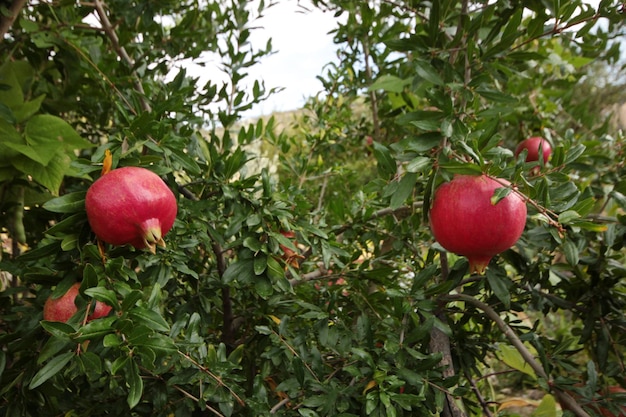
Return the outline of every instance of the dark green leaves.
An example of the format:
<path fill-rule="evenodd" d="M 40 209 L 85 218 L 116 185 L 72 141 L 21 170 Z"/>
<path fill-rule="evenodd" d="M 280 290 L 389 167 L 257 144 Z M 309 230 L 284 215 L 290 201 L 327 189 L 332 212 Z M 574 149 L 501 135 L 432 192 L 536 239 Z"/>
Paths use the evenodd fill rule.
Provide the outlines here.
<path fill-rule="evenodd" d="M 29 389 L 34 389 L 36 388 L 54 376 L 62 370 L 69 362 L 74 356 L 74 352 L 67 352 L 62 354 L 51 359 L 44 367 L 39 370 L 31 380 L 29 384 Z"/>

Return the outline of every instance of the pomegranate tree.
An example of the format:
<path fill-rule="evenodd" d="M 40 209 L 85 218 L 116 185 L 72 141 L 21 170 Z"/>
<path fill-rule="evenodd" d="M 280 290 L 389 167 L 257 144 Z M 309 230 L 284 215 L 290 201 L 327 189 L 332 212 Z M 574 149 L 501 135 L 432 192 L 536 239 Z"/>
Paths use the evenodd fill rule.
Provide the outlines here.
<path fill-rule="evenodd" d="M 65 294 L 60 297 L 56 298 L 49 297 L 44 304 L 43 313 L 43 319 L 49 321 L 66 322 L 79 310 L 75 303 L 75 300 L 79 293 L 80 283 L 74 283 Z M 100 301 L 96 301 L 94 309 L 87 319 L 88 321 L 108 315 L 112 308 L 112 307 Z"/>
<path fill-rule="evenodd" d="M 485 176 L 457 175 L 449 182 L 443 184 L 435 191 L 430 212 L 430 227 L 435 238 L 446 250 L 468 258 L 471 272 L 483 273 L 491 258 L 514 245 L 521 235 L 525 227 L 527 210 L 524 200 L 516 193 L 512 192 L 494 204 L 492 198 L 496 189 L 508 186 L 509 182 L 502 179 L 495 179 Z"/>
<path fill-rule="evenodd" d="M 177 205 L 175 196 L 162 179 L 150 170 L 139 167 L 124 167 L 112 170 L 95 181 L 88 190 L 85 203 L 88 220 L 93 231 L 99 239 L 110 244 L 119 245 L 129 244 L 139 249 L 147 248 L 154 253 L 157 245 L 164 246 L 163 236 L 172 228 L 177 212 Z"/>

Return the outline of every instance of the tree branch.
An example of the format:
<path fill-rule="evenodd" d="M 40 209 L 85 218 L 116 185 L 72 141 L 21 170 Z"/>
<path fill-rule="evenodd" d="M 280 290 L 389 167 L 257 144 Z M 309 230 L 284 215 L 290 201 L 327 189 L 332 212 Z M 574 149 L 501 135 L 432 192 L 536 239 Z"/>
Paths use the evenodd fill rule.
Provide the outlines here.
<path fill-rule="evenodd" d="M 450 339 L 445 333 L 435 326 L 431 331 L 429 345 L 430 352 L 437 352 L 442 354 L 442 358 L 439 365 L 444 367 L 443 378 L 449 378 L 455 376 L 455 370 L 453 364 Z M 466 417 L 466 413 L 458 407 L 452 394 L 445 392 L 446 400 L 441 415 L 443 417 Z M 441 265 L 441 277 L 440 281 L 445 281 L 448 277 L 449 270 L 446 253 L 440 253 Z M 443 310 L 444 303 L 437 308 L 435 313 L 438 320 L 444 323 L 448 322 Z"/>
<path fill-rule="evenodd" d="M 502 331 L 505 336 L 518 351 L 524 360 L 535 372 L 540 377 L 546 380 L 548 384 L 552 389 L 560 404 L 573 412 L 577 417 L 590 417 L 590 415 L 565 391 L 553 385 L 549 376 L 540 363 L 533 356 L 510 326 L 502 319 L 498 313 L 485 303 L 471 296 L 463 294 L 450 294 L 441 298 L 451 301 L 463 301 L 472 305 L 485 313 L 491 320 L 495 322 L 498 328 Z"/>
<path fill-rule="evenodd" d="M 124 47 L 119 43 L 119 39 L 106 13 L 104 4 L 102 0 L 94 0 L 93 4 L 103 29 L 110 41 L 116 54 L 130 67 L 134 68 L 134 63 L 132 59 L 128 54 Z M 133 70 L 133 82 L 134 88 L 139 94 L 139 100 L 142 110 L 146 112 L 151 112 L 152 110 L 151 106 L 146 98 L 144 89 L 140 79 L 139 79 Z"/>
<path fill-rule="evenodd" d="M 234 327 L 233 323 L 234 321 L 234 317 L 230 289 L 227 284 L 222 287 L 222 304 L 223 316 L 222 335 L 221 339 L 228 348 L 233 348 L 235 344 Z M 217 260 L 217 267 L 220 278 L 222 278 L 227 267 L 223 251 L 219 243 L 215 242 L 212 244 L 212 248 Z"/>
<path fill-rule="evenodd" d="M 27 2 L 27 0 L 15 0 L 11 5 L 9 9 L 9 15 L 0 17 L 0 44 L 3 41 L 5 36 L 8 32 L 17 18 L 17 17 Z"/>

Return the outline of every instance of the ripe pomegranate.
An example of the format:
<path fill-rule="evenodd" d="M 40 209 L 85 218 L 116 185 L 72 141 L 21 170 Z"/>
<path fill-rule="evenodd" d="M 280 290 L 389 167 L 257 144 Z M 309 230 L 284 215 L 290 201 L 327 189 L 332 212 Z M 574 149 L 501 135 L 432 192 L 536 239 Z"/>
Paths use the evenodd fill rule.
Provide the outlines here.
<path fill-rule="evenodd" d="M 543 153 L 543 162 L 547 163 L 552 151 L 550 143 L 545 139 L 541 137 L 531 137 L 519 143 L 514 153 L 516 158 L 525 148 L 528 152 L 525 161 L 530 162 L 539 161 L 539 149 L 541 149 Z"/>
<path fill-rule="evenodd" d="M 58 298 L 49 297 L 44 304 L 43 313 L 44 320 L 49 321 L 66 322 L 79 310 L 75 303 L 75 300 L 79 292 L 80 284 L 75 282 L 65 294 Z M 88 321 L 108 315 L 112 308 L 112 307 L 100 301 L 96 301 L 94 310 L 88 317 Z"/>
<path fill-rule="evenodd" d="M 525 227 L 527 210 L 524 200 L 516 193 L 511 193 L 496 204 L 491 203 L 495 189 L 509 185 L 508 181 L 500 179 L 496 180 L 487 176 L 457 175 L 451 181 L 440 186 L 435 192 L 430 211 L 430 227 L 435 238 L 447 251 L 468 257 L 471 272 L 484 273 L 486 267 L 493 256 L 511 247 L 520 237 Z"/>
<path fill-rule="evenodd" d="M 150 170 L 139 167 L 124 167 L 113 170 L 102 176 L 91 185 L 87 192 L 85 204 L 88 220 L 93 231 L 100 240 L 115 245 L 130 244 L 138 249 L 147 248 L 154 253 L 157 245 L 164 246 L 163 236 L 170 230 L 175 220 L 177 212 L 177 205 L 175 196 L 161 178 Z"/>

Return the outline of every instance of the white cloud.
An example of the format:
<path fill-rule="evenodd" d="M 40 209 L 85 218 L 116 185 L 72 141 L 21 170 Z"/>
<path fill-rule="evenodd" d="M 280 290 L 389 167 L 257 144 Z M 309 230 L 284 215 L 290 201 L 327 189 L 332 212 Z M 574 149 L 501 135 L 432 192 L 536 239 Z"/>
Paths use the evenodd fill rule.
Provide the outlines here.
<path fill-rule="evenodd" d="M 262 60 L 262 62 L 250 70 L 250 77 L 263 79 L 267 88 L 280 87 L 285 89 L 276 94 L 269 100 L 261 104 L 255 113 L 266 114 L 276 111 L 290 110 L 301 107 L 307 98 L 319 92 L 323 87 L 316 77 L 321 74 L 324 66 L 335 59 L 335 46 L 330 31 L 335 28 L 336 20 L 332 14 L 323 12 L 311 5 L 309 1 L 298 1 L 289 0 L 281 2 L 265 11 L 262 18 L 257 22 L 262 28 L 253 31 L 251 37 L 252 46 L 264 47 L 268 39 L 272 37 L 272 45 L 276 53 Z"/>
<path fill-rule="evenodd" d="M 269 114 L 275 111 L 286 111 L 302 107 L 307 98 L 316 94 L 322 89 L 322 85 L 316 78 L 327 63 L 336 60 L 332 34 L 327 33 L 336 27 L 336 19 L 332 14 L 323 12 L 310 4 L 310 0 L 283 0 L 262 12 L 262 18 L 251 22 L 252 31 L 249 41 L 255 50 L 264 49 L 270 37 L 274 54 L 264 58 L 256 65 L 246 69 L 248 75 L 241 84 L 250 87 L 255 80 L 264 80 L 266 89 L 280 88 L 284 90 L 274 94 L 267 100 L 257 105 L 243 116 L 252 117 Z M 202 66 L 187 60 L 178 62 L 172 70 L 168 79 L 173 78 L 178 71 L 178 67 L 185 67 L 188 75 L 199 78 L 197 86 L 202 88 L 209 79 L 218 86 L 227 81 L 225 74 L 219 71 L 220 59 L 213 54 L 205 54 L 198 60 L 204 62 Z M 255 11 L 259 0 L 250 1 L 250 9 Z"/>

